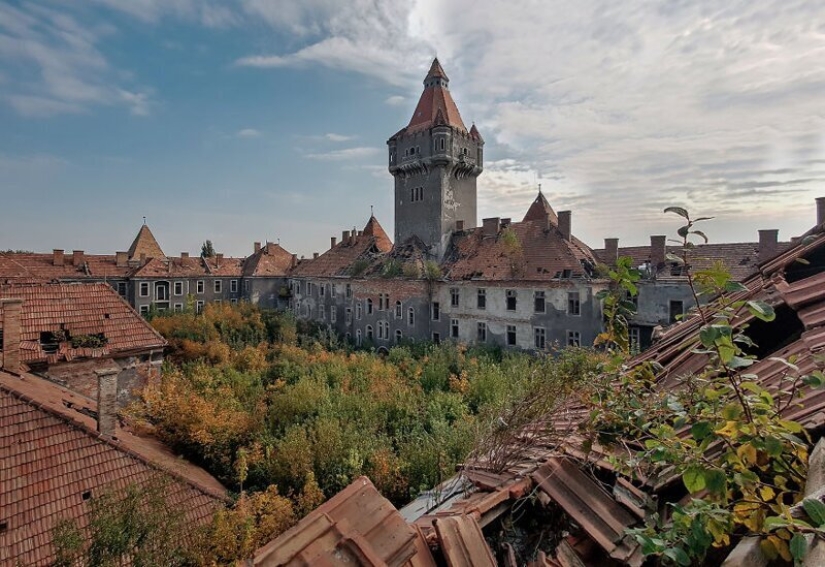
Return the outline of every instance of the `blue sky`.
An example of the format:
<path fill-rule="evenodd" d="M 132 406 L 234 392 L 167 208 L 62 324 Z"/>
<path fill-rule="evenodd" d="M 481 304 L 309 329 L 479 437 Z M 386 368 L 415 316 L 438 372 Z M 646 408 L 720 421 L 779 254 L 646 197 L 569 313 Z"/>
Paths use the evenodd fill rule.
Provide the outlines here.
<path fill-rule="evenodd" d="M 784 240 L 814 224 L 813 197 L 825 195 L 825 11 L 820 1 L 575 2 L 388 0 L 226 0 L 45 0 L 0 3 L 0 249 L 80 249 L 103 253 L 127 248 L 145 216 L 166 253 L 195 252 L 207 237 L 225 254 L 246 255 L 256 240 L 278 241 L 291 251 L 306 255 L 328 248 L 329 237 L 366 222 L 371 208 L 392 234 L 392 180 L 386 170 L 386 139 L 409 121 L 432 55 L 437 53 L 451 79 L 451 89 L 466 123 L 476 122 L 486 141 L 486 169 L 479 181 L 479 216 L 520 217 L 529 205 L 539 182 L 556 210 L 573 209 L 574 233 L 596 248 L 604 237 L 619 236 L 623 244 L 643 244 L 650 234 L 673 232 L 675 222 L 659 212 L 672 203 L 718 218 L 705 228 L 714 241 L 755 240 L 758 228 L 778 228 Z"/>

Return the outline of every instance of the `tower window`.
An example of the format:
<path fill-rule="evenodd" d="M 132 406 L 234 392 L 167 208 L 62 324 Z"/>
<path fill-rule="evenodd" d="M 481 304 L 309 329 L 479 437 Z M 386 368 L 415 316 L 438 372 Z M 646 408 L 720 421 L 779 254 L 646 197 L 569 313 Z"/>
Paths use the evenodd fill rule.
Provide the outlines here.
<path fill-rule="evenodd" d="M 423 187 L 415 187 L 411 189 L 410 198 L 411 202 L 423 201 Z"/>
<path fill-rule="evenodd" d="M 445 150 L 445 141 L 446 140 L 442 139 L 440 141 L 440 150 Z"/>

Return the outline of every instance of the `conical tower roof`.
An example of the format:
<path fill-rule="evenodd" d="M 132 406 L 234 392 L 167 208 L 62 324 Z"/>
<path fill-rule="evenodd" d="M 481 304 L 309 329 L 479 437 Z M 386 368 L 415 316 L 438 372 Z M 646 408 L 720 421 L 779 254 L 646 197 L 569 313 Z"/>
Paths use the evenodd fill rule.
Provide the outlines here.
<path fill-rule="evenodd" d="M 448 89 L 449 80 L 437 58 L 433 62 L 424 82 L 425 87 L 406 130 L 412 132 L 428 129 L 435 125 L 447 125 L 466 133 L 467 129 L 462 120 L 457 107 Z"/>
<path fill-rule="evenodd" d="M 551 223 L 558 225 L 558 217 L 541 191 L 539 190 L 538 195 L 529 208 L 523 219 L 523 222 L 540 220 L 544 221 L 549 219 Z"/>
<path fill-rule="evenodd" d="M 378 221 L 374 216 L 371 216 L 364 229 L 362 234 L 374 237 L 378 249 L 384 252 L 389 251 L 392 247 L 392 242 Z"/>
<path fill-rule="evenodd" d="M 129 259 L 138 258 L 145 255 L 146 258 L 162 258 L 166 257 L 148 226 L 144 223 L 141 227 L 137 235 L 129 249 L 128 254 Z"/>

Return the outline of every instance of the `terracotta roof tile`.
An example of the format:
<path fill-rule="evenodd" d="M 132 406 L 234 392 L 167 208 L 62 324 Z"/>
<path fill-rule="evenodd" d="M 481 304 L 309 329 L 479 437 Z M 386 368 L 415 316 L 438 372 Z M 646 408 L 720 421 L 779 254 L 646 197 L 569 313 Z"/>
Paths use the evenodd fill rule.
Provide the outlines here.
<path fill-rule="evenodd" d="M 21 357 L 24 362 L 70 360 L 75 358 L 100 357 L 119 352 L 141 350 L 162 349 L 167 342 L 107 284 L 99 283 L 0 285 L 0 298 L 19 298 L 24 301 L 21 316 Z M 43 350 L 40 340 L 43 332 L 59 333 L 62 329 L 71 336 L 104 334 L 108 342 L 101 348 L 72 348 L 70 343 L 64 342 L 59 345 L 56 352 L 51 355 Z"/>
<path fill-rule="evenodd" d="M 286 275 L 292 265 L 293 258 L 292 254 L 282 248 L 279 244 L 273 243 L 267 243 L 261 250 L 251 256 L 244 261 L 243 276 L 265 276 L 274 277 Z"/>
<path fill-rule="evenodd" d="M 425 87 L 410 121 L 406 129 L 401 131 L 413 132 L 427 129 L 437 124 L 449 125 L 466 134 L 467 130 L 462 120 L 456 104 L 447 88 L 438 84 L 433 84 Z M 427 76 L 424 81 L 426 86 L 431 79 L 439 78 L 448 81 L 446 74 L 437 59 L 435 59 Z"/>
<path fill-rule="evenodd" d="M 570 277 L 584 277 L 589 275 L 591 268 L 595 266 L 596 258 L 587 246 L 573 236 L 570 241 L 564 239 L 557 226 L 538 220 L 518 223 L 513 223 L 498 232 L 495 237 L 485 237 L 483 228 L 454 234 L 444 262 L 444 270 L 448 278 L 454 280 L 470 279 L 491 280 L 506 280 L 515 278 L 525 280 L 556 280 L 568 269 Z M 503 235 L 508 231 L 515 237 L 511 241 Z"/>
<path fill-rule="evenodd" d="M 52 530 L 57 520 L 65 518 L 77 519 L 82 528 L 87 520 L 83 493 L 90 490 L 93 496 L 104 490 L 148 481 L 159 471 L 166 473 L 171 482 L 167 489 L 169 503 L 185 511 L 188 521 L 199 524 L 209 521 L 217 508 L 225 504 L 226 493 L 222 486 L 204 471 L 178 458 L 156 440 L 138 438 L 119 428 L 114 439 L 102 438 L 95 430 L 94 419 L 67 407 L 66 403 L 96 411 L 94 403 L 45 380 L 32 376 L 15 377 L 0 371 L 0 499 L 3 503 L 2 518 L 7 527 L 0 532 L 0 547 L 3 551 L 3 560 L 28 565 L 50 565 L 54 557 Z"/>
<path fill-rule="evenodd" d="M 558 217 L 541 191 L 539 191 L 538 195 L 529 208 L 522 221 L 549 221 L 558 226 Z"/>
<path fill-rule="evenodd" d="M 135 258 L 140 259 L 143 255 L 147 258 L 161 258 L 165 256 L 157 241 L 148 226 L 144 224 L 141 227 L 136 237 L 128 251 L 128 256 L 130 259 Z"/>
<path fill-rule="evenodd" d="M 244 266 L 246 262 L 246 258 L 230 258 L 224 257 L 220 259 L 216 257 L 204 258 L 198 256 L 194 257 L 174 257 L 152 258 L 133 272 L 132 277 L 137 278 L 154 278 L 163 277 L 176 278 L 215 277 L 239 277 L 243 275 Z"/>
<path fill-rule="evenodd" d="M 83 264 L 77 267 L 73 264 L 71 254 L 64 255 L 63 260 L 59 265 L 54 265 L 54 254 L 0 252 L 0 281 L 14 281 L 31 282 L 86 279 L 97 280 L 112 278 L 124 278 L 130 274 L 133 268 L 127 265 L 118 268 L 115 255 L 85 255 Z"/>

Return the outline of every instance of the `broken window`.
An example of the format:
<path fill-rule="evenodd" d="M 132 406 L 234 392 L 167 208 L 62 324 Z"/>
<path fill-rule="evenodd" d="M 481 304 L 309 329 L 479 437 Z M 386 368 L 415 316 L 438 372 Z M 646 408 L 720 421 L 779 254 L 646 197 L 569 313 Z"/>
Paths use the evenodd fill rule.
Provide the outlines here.
<path fill-rule="evenodd" d="M 534 344 L 536 349 L 543 350 L 546 348 L 546 329 L 542 327 L 535 327 L 534 330 Z"/>
<path fill-rule="evenodd" d="M 395 342 L 396 344 L 400 344 L 402 340 L 403 336 L 402 332 L 400 329 L 395 331 Z"/>
<path fill-rule="evenodd" d="M 516 290 L 508 289 L 510 290 L 506 290 L 506 309 L 509 311 L 516 311 L 517 305 L 517 294 Z"/>
<path fill-rule="evenodd" d="M 200 280 L 196 282 L 196 293 L 198 294 L 202 294 L 204 293 L 205 285 L 204 281 Z"/>
<path fill-rule="evenodd" d="M 681 319 L 681 317 L 684 313 L 684 302 L 680 300 L 670 300 L 669 305 L 669 323 L 675 323 L 676 321 Z"/>
<path fill-rule="evenodd" d="M 545 313 L 546 309 L 546 300 L 544 291 L 536 291 L 534 294 L 534 313 Z"/>
<path fill-rule="evenodd" d="M 370 316 L 373 312 L 373 302 L 371 298 L 367 298 L 366 301 L 366 314 Z"/>
<path fill-rule="evenodd" d="M 395 305 L 395 315 L 396 319 L 402 319 L 403 317 L 403 312 L 402 303 L 401 301 L 397 301 Z"/>
<path fill-rule="evenodd" d="M 486 310 L 486 289 L 482 288 L 477 290 L 477 308 L 480 310 Z"/>
<path fill-rule="evenodd" d="M 517 342 L 517 331 L 515 325 L 507 325 L 506 330 L 506 344 L 509 346 L 516 346 Z"/>
<path fill-rule="evenodd" d="M 39 341 L 41 348 L 45 354 L 53 354 L 57 352 L 59 348 L 59 345 L 62 340 L 66 340 L 66 333 L 61 331 L 60 333 L 46 332 L 41 332 Z M 148 305 L 147 308 L 148 313 Z"/>
<path fill-rule="evenodd" d="M 572 346 L 577 347 L 581 345 L 581 339 L 579 331 L 567 331 L 567 346 Z"/>
<path fill-rule="evenodd" d="M 477 322 L 477 340 L 481 343 L 486 342 L 487 338 L 487 326 L 486 322 Z"/>
<path fill-rule="evenodd" d="M 580 307 L 580 295 L 578 291 L 573 292 L 568 292 L 568 315 L 574 316 L 578 316 L 581 314 Z"/>
<path fill-rule="evenodd" d="M 439 302 L 432 302 L 432 307 L 431 312 L 433 321 L 439 321 L 440 319 L 440 306 Z"/>
<path fill-rule="evenodd" d="M 457 319 L 451 319 L 451 337 L 456 339 L 459 338 L 459 320 Z"/>
<path fill-rule="evenodd" d="M 407 321 L 409 326 L 413 326 L 415 323 L 415 311 L 413 307 L 409 307 L 408 310 L 408 321 Z"/>

